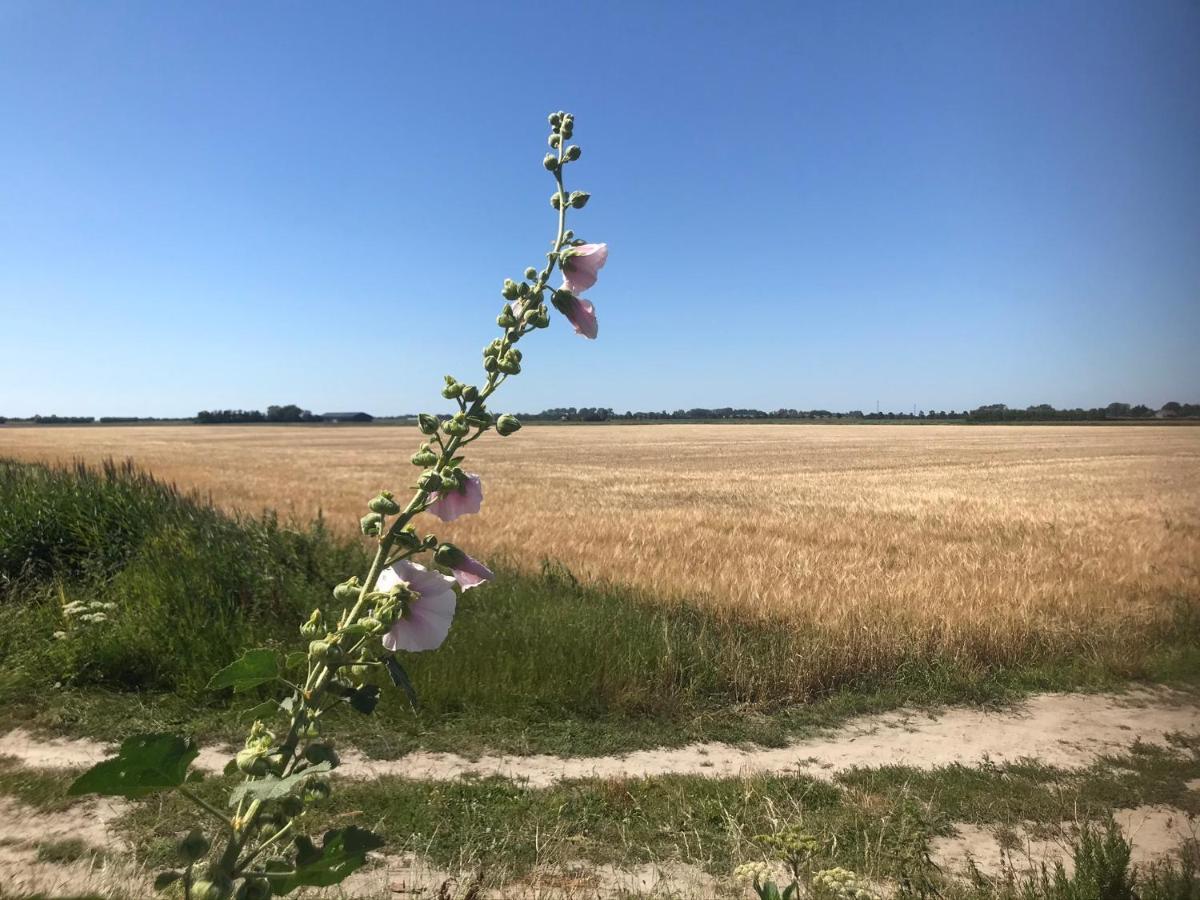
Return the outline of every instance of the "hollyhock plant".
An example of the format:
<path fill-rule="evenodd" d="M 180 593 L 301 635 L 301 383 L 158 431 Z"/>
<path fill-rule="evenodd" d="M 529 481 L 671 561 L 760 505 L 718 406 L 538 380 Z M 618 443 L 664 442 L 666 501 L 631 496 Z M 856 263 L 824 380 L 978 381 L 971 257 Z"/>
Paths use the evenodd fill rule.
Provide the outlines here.
<path fill-rule="evenodd" d="M 543 266 L 525 268 L 523 280 L 504 279 L 500 292 L 505 301 L 495 321 L 501 332 L 483 350 L 483 378 L 471 385 L 446 374 L 441 395 L 456 406 L 449 414 L 424 412 L 416 420 L 423 439 L 410 461 L 419 470 L 414 491 L 406 504 L 386 489 L 369 500 L 359 528 L 375 549 L 367 574 L 351 577 L 334 587 L 328 605 L 315 608 L 299 630 L 307 652 L 284 653 L 273 647 L 250 649 L 215 675 L 208 687 L 225 692 L 277 691 L 254 710 L 259 719 L 226 771 L 245 776 L 222 805 L 212 803 L 190 789 L 189 766 L 199 752 L 192 739 L 159 733 L 130 736 L 116 755 L 82 774 L 69 788 L 71 795 L 96 794 L 133 798 L 176 788 L 211 828 L 198 825 L 176 847 L 176 866 L 159 874 L 154 885 L 189 900 L 263 900 L 308 886 L 329 887 L 362 866 L 383 839 L 350 822 L 325 832 L 320 848 L 303 830 L 307 807 L 329 793 L 329 774 L 340 762 L 327 734 L 338 706 L 368 716 L 381 701 L 381 685 L 390 681 L 415 702 L 416 692 L 400 654 L 433 650 L 445 642 L 455 614 L 458 594 L 494 579 L 493 571 L 455 546 L 418 533 L 415 519 L 426 511 L 444 523 L 481 510 L 481 479 L 461 468 L 468 445 L 491 431 L 506 440 L 522 428 L 516 416 L 494 413 L 487 405 L 502 383 L 520 373 L 526 338 L 550 325 L 549 299 L 581 335 L 597 337 L 595 307 L 579 294 L 593 286 L 607 258 L 607 244 L 582 242 L 566 225 L 569 211 L 582 209 L 591 195 L 564 188 L 564 170 L 580 158 L 581 149 L 572 143 L 574 116 L 558 111 L 549 115 L 551 149 L 541 162 L 555 182 L 551 202 L 558 225 Z M 428 326 L 453 335 L 461 323 L 439 321 Z M 380 347 L 389 324 L 363 336 Z M 549 287 L 557 267 L 564 278 L 559 291 Z"/>
<path fill-rule="evenodd" d="M 482 502 L 482 489 L 481 480 L 478 475 L 469 473 L 458 487 L 437 492 L 435 500 L 427 507 L 428 511 L 444 522 L 450 522 L 463 515 L 479 513 Z"/>
<path fill-rule="evenodd" d="M 563 288 L 578 296 L 593 286 L 598 278 L 598 272 L 607 262 L 608 248 L 606 243 L 592 244 L 585 243 L 567 250 L 562 261 Z"/>
<path fill-rule="evenodd" d="M 436 571 L 432 571 L 417 563 L 401 560 L 383 570 L 376 584 L 377 591 L 386 592 L 399 585 L 405 586 L 415 594 L 383 636 L 382 643 L 385 648 L 392 651 L 418 652 L 437 649 L 447 637 L 456 609 L 455 580 Z"/>

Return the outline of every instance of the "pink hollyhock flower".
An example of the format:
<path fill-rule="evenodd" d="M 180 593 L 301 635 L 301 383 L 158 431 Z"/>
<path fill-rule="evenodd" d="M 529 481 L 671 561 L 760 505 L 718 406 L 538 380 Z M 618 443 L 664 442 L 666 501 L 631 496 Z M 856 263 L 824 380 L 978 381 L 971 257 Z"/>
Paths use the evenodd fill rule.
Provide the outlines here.
<path fill-rule="evenodd" d="M 556 305 L 573 326 L 576 333 L 584 336 L 589 339 L 596 339 L 598 332 L 598 322 L 593 304 L 585 298 L 579 298 L 571 295 L 570 300 L 565 301 L 562 305 Z"/>
<path fill-rule="evenodd" d="M 480 477 L 475 474 L 468 474 L 464 484 L 457 488 L 437 492 L 434 500 L 426 509 L 444 522 L 452 521 L 462 515 L 478 513 L 482 502 L 482 490 Z"/>
<path fill-rule="evenodd" d="M 441 544 L 434 556 L 436 562 L 450 569 L 454 578 L 464 591 L 494 579 L 494 574 L 487 566 L 471 557 L 457 547 L 451 544 Z"/>
<path fill-rule="evenodd" d="M 578 296 L 596 283 L 599 269 L 603 267 L 607 259 L 608 251 L 607 244 L 584 244 L 564 251 L 561 266 L 564 278 L 563 288 Z"/>
<path fill-rule="evenodd" d="M 378 579 L 376 589 L 385 592 L 400 583 L 406 583 L 416 595 L 381 640 L 385 648 L 392 651 L 401 650 L 416 652 L 435 649 L 441 645 L 447 637 L 456 608 L 456 598 L 453 579 L 438 572 L 429 570 L 419 564 L 402 560 L 383 570 Z"/>

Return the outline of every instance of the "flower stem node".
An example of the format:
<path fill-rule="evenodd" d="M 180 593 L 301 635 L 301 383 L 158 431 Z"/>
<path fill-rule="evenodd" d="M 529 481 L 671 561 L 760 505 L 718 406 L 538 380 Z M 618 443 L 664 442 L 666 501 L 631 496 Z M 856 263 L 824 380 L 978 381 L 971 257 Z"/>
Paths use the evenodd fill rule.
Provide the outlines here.
<path fill-rule="evenodd" d="M 383 520 L 383 516 L 378 513 L 370 513 L 360 518 L 360 527 L 364 535 L 369 536 L 377 536 L 382 533 Z"/>
<path fill-rule="evenodd" d="M 514 416 L 507 414 L 503 414 L 496 419 L 496 432 L 502 436 L 508 436 L 518 431 L 522 426 L 521 422 Z"/>
<path fill-rule="evenodd" d="M 421 432 L 428 435 L 431 435 L 437 432 L 439 424 L 438 418 L 430 414 L 424 413 L 418 414 L 418 426 Z"/>
<path fill-rule="evenodd" d="M 373 512 L 387 516 L 393 516 L 398 514 L 401 509 L 400 505 L 394 500 L 391 492 L 385 491 L 381 491 L 379 495 L 372 499 L 368 504 L 368 508 Z"/>

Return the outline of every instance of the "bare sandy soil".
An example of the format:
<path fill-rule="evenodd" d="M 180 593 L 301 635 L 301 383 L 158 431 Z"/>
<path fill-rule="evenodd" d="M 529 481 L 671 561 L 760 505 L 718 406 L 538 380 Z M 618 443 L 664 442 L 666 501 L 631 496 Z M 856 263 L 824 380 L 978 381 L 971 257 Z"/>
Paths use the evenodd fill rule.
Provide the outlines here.
<path fill-rule="evenodd" d="M 416 752 L 394 760 L 374 760 L 352 750 L 342 753 L 341 777 L 367 779 L 390 775 L 421 780 L 447 780 L 467 775 L 508 777 L 533 787 L 544 787 L 566 779 L 650 777 L 672 774 L 724 777 L 767 772 L 798 772 L 827 779 L 848 768 L 896 765 L 930 769 L 952 764 L 1005 763 L 1027 758 L 1062 768 L 1085 766 L 1103 754 L 1123 751 L 1136 741 L 1163 744 L 1168 733 L 1200 733 L 1200 704 L 1190 695 L 1163 690 L 1140 690 L 1122 694 L 1037 694 L 1015 708 L 997 711 L 974 708 L 952 708 L 936 713 L 911 709 L 856 718 L 826 737 L 797 740 L 781 748 L 741 747 L 715 742 L 597 757 L 578 757 L 487 755 L 474 759 L 447 753 Z M 83 768 L 104 758 L 111 748 L 87 739 L 46 739 L 19 729 L 0 736 L 0 756 L 14 757 L 26 766 L 46 768 Z M 218 773 L 228 761 L 228 753 L 207 747 L 197 761 L 198 768 Z"/>

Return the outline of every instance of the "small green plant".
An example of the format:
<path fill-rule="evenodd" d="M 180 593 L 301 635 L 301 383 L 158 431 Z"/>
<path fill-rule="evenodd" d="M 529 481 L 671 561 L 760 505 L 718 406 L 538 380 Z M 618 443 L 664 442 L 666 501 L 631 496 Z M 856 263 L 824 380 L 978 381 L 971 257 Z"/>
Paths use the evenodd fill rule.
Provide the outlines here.
<path fill-rule="evenodd" d="M 328 830 L 317 841 L 303 831 L 305 813 L 331 793 L 329 777 L 341 761 L 330 733 L 331 716 L 342 710 L 371 715 L 385 686 L 400 687 L 415 704 L 415 690 L 399 654 L 436 650 L 448 636 L 460 593 L 493 579 L 493 571 L 452 544 L 418 532 L 412 520 L 425 511 L 446 522 L 479 511 L 484 494 L 479 476 L 464 470 L 465 448 L 491 430 L 506 438 L 522 427 L 513 415 L 492 413 L 487 404 L 496 390 L 523 367 L 518 341 L 551 324 L 546 299 L 586 338 L 597 337 L 595 307 L 581 293 L 594 285 L 607 257 L 607 245 L 584 242 L 566 227 L 567 210 L 584 208 L 590 195 L 564 189 L 563 170 L 582 155 L 572 140 L 574 117 L 561 111 L 550 115 L 549 147 L 542 164 L 556 181 L 550 204 L 557 214 L 557 230 L 543 268 L 527 267 L 522 280 L 505 279 L 501 291 L 504 302 L 496 323 L 502 333 L 483 349 L 484 381 L 476 386 L 447 375 L 441 393 L 454 406 L 450 415 L 420 414 L 417 425 L 424 439 L 410 461 L 419 471 L 406 504 L 386 490 L 371 499 L 359 523 L 363 535 L 375 540 L 376 550 L 366 574 L 349 578 L 332 589 L 334 607 L 317 606 L 299 628 L 308 650 L 285 655 L 274 648 L 253 648 L 212 676 L 209 689 L 239 693 L 279 684 L 288 688 L 288 696 L 263 702 L 243 747 L 229 763 L 225 774 L 242 776 L 223 810 L 191 789 L 199 774 L 190 768 L 199 751 L 192 739 L 164 733 L 138 734 L 122 742 L 118 755 L 91 768 L 73 783 L 68 793 L 138 797 L 175 789 L 208 817 L 209 828 L 194 828 L 177 844 L 179 867 L 161 873 L 154 884 L 163 890 L 179 883 L 187 900 L 261 900 L 306 886 L 334 886 L 364 864 L 367 853 L 383 845 L 380 837 L 354 824 Z M 71 615 L 100 625 L 107 613 L 85 604 Z M 558 289 L 548 286 L 556 267 L 564 279 Z M 55 561 L 25 554 L 34 566 Z M 178 546 L 181 558 L 192 549 Z"/>
<path fill-rule="evenodd" d="M 782 889 L 772 876 L 772 868 L 767 862 L 752 862 L 739 865 L 734 871 L 734 877 L 749 884 L 761 900 L 791 900 L 804 890 L 803 896 L 833 900 L 879 900 L 854 871 L 839 867 L 817 869 L 814 863 L 821 845 L 816 838 L 795 826 L 790 826 L 768 835 L 760 835 L 755 838 L 769 853 L 779 859 L 787 873 L 785 884 Z"/>

